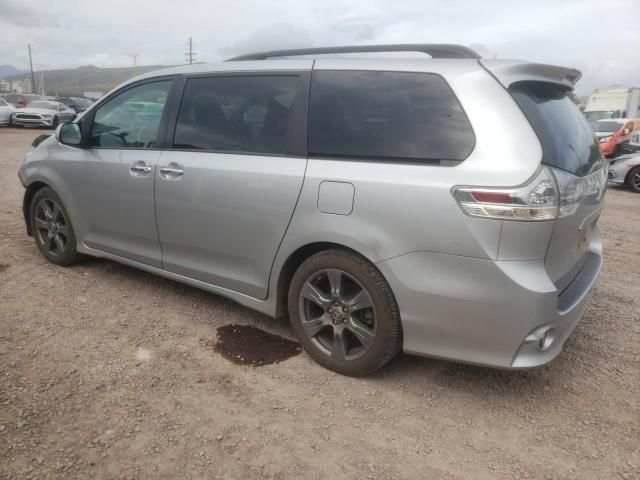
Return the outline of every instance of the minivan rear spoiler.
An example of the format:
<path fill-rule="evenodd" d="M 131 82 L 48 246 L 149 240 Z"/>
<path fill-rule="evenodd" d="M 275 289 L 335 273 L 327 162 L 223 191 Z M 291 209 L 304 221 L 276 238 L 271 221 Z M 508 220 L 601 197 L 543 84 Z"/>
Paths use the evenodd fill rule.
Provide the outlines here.
<path fill-rule="evenodd" d="M 573 88 L 582 75 L 580 71 L 575 69 L 545 64 L 532 63 L 516 60 L 510 60 L 482 59 L 478 62 L 491 74 L 507 89 L 511 84 L 521 81 L 537 81 L 557 84 L 569 89 Z"/>

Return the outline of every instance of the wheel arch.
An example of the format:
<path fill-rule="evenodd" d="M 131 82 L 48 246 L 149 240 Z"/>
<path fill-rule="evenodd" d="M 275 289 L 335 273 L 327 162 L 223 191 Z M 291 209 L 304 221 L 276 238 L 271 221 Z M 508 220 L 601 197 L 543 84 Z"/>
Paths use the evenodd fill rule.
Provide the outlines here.
<path fill-rule="evenodd" d="M 324 251 L 336 249 L 350 252 L 359 256 L 371 263 L 375 265 L 372 261 L 360 252 L 343 244 L 325 241 L 320 241 L 306 244 L 298 248 L 289 255 L 282 265 L 279 271 L 276 287 L 275 310 L 275 318 L 281 318 L 288 315 L 287 301 L 289 289 L 293 276 L 301 264 L 307 259 L 313 255 Z M 384 276 L 380 271 L 380 275 Z"/>
<path fill-rule="evenodd" d="M 631 172 L 635 170 L 636 169 L 640 168 L 640 164 L 637 165 L 632 167 L 626 172 L 624 183 L 625 185 L 630 186 L 630 178 Z"/>
<path fill-rule="evenodd" d="M 27 234 L 33 237 L 33 233 L 31 225 L 31 203 L 36 193 L 41 189 L 47 187 L 51 188 L 49 184 L 41 181 L 33 181 L 27 188 L 24 195 L 23 200 L 23 214 L 26 225 Z"/>

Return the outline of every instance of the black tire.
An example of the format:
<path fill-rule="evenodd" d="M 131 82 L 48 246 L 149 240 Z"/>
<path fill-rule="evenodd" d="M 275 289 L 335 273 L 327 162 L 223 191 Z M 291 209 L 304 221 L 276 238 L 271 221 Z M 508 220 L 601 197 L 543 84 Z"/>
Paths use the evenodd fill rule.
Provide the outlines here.
<path fill-rule="evenodd" d="M 329 250 L 315 254 L 303 262 L 293 276 L 288 296 L 288 308 L 292 327 L 306 352 L 317 362 L 327 368 L 344 375 L 359 376 L 374 372 L 392 360 L 402 347 L 402 332 L 398 307 L 390 287 L 379 271 L 368 261 L 356 254 L 341 250 Z M 322 305 L 308 298 L 309 287 L 316 288 L 322 293 Z M 333 296 L 332 289 L 334 283 L 329 280 L 329 273 L 333 276 L 340 271 L 340 279 L 337 283 L 342 293 Z M 318 333 L 310 334 L 313 323 L 320 324 Z M 362 303 L 355 301 L 355 297 L 364 298 L 366 294 L 368 299 Z M 338 349 L 337 336 L 344 349 Z M 363 331 L 368 332 L 366 336 L 361 336 Z M 367 338 L 365 343 L 359 338 Z M 371 306 L 358 307 L 358 304 Z"/>
<path fill-rule="evenodd" d="M 629 171 L 627 178 L 627 183 L 630 188 L 636 193 L 640 193 L 640 166 L 637 166 Z"/>
<path fill-rule="evenodd" d="M 54 129 L 56 129 L 58 127 L 59 123 L 59 117 L 55 116 L 53 120 L 51 128 Z"/>
<path fill-rule="evenodd" d="M 45 258 L 56 265 L 65 266 L 71 265 L 78 261 L 80 257 L 76 250 L 77 245 L 74 231 L 67 211 L 58 195 L 50 187 L 44 187 L 36 192 L 31 202 L 30 209 L 30 220 L 32 230 L 37 247 Z"/>

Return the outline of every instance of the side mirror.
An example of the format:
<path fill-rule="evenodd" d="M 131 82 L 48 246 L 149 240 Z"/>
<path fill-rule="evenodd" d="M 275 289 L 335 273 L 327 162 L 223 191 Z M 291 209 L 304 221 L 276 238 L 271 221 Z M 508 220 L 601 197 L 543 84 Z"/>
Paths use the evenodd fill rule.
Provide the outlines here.
<path fill-rule="evenodd" d="M 55 136 L 58 141 L 63 144 L 73 146 L 77 146 L 81 145 L 82 137 L 81 130 L 79 124 L 75 123 L 64 123 L 59 126 L 56 131 Z"/>

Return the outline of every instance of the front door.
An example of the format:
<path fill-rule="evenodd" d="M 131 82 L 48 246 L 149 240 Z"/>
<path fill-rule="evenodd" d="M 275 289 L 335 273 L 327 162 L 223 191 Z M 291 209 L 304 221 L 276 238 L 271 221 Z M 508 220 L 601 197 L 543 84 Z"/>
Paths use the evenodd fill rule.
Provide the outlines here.
<path fill-rule="evenodd" d="M 187 80 L 179 111 L 171 149 L 163 152 L 156 174 L 156 203 L 159 235 L 162 248 L 163 267 L 167 270 L 257 298 L 266 298 L 270 268 L 293 213 L 302 184 L 306 165 L 306 104 L 307 74 L 276 74 L 232 75 L 192 78 Z"/>
<path fill-rule="evenodd" d="M 166 101 L 172 81 L 162 80 L 143 84 L 129 88 L 108 101 L 97 109 L 90 129 L 88 146 L 84 154 L 74 186 L 82 206 L 82 223 L 81 241 L 88 247 L 161 268 L 161 256 L 156 224 L 154 200 L 154 175 L 161 152 L 159 148 L 160 127 Z"/>

